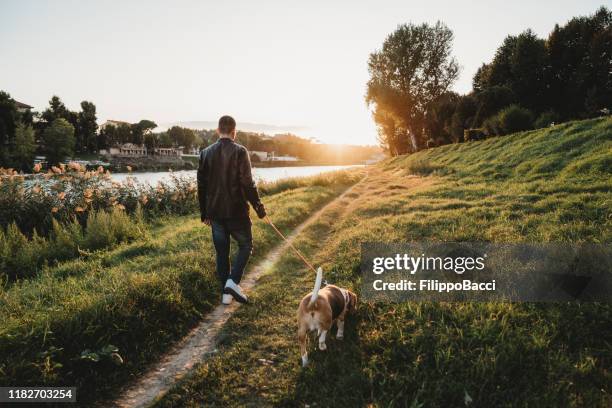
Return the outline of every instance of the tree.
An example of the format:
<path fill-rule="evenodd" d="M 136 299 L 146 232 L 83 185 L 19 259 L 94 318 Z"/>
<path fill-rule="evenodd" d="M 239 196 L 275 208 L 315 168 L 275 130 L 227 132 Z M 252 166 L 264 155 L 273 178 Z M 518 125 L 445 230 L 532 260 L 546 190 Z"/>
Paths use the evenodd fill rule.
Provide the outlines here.
<path fill-rule="evenodd" d="M 116 131 L 116 127 L 112 125 L 107 125 L 100 129 L 97 139 L 97 149 L 107 149 L 113 146 L 116 142 L 117 138 Z"/>
<path fill-rule="evenodd" d="M 96 107 L 92 102 L 82 101 L 81 104 L 81 112 L 78 113 L 78 131 L 79 135 L 76 140 L 81 140 L 80 150 L 85 151 L 92 153 L 98 149 L 96 137 L 96 133 L 98 128 L 96 113 Z"/>
<path fill-rule="evenodd" d="M 448 92 L 439 96 L 430 106 L 426 115 L 426 132 L 428 136 L 428 141 L 431 140 L 436 145 L 446 144 L 460 141 L 453 137 L 451 132 L 452 128 L 452 119 L 457 107 L 460 96 L 454 92 Z"/>
<path fill-rule="evenodd" d="M 476 127 L 481 125 L 485 119 L 493 115 L 516 101 L 516 97 L 513 91 L 508 86 L 492 85 L 494 86 L 484 87 L 479 91 L 474 91 L 474 96 L 476 100 L 477 108 L 472 127 Z"/>
<path fill-rule="evenodd" d="M 15 131 L 18 114 L 15 102 L 8 93 L 0 90 L 0 149 L 5 149 L 8 144 L 12 141 L 15 135 Z M 9 151 L 5 150 L 4 151 L 8 153 Z"/>
<path fill-rule="evenodd" d="M 366 102 L 374 107 L 374 118 L 379 128 L 379 133 L 394 154 L 404 153 L 402 145 L 399 141 L 402 137 L 410 136 L 410 149 L 417 152 L 423 145 L 425 118 L 428 107 L 434 100 L 447 91 L 457 78 L 459 69 L 457 62 L 451 55 L 453 32 L 440 21 L 433 26 L 426 24 L 419 25 L 407 24 L 401 25 L 384 41 L 382 49 L 371 54 L 368 62 L 370 78 L 367 84 Z"/>
<path fill-rule="evenodd" d="M 177 126 L 173 126 L 167 132 L 169 137 L 172 141 L 175 146 L 181 146 L 186 148 L 190 148 L 194 143 L 196 139 L 196 136 L 194 131 L 190 129 Z"/>
<path fill-rule="evenodd" d="M 53 123 L 56 119 L 61 118 L 67 119 L 69 115 L 68 114 L 68 110 L 64 104 L 58 96 L 54 95 L 49 101 L 49 107 L 42 112 L 41 118 L 49 125 Z"/>
<path fill-rule="evenodd" d="M 192 129 L 184 128 L 181 145 L 188 149 L 191 148 L 194 144 L 196 140 L 196 135 L 194 131 Z"/>
<path fill-rule="evenodd" d="M 137 123 L 131 125 L 131 129 L 132 135 L 131 142 L 135 144 L 140 145 L 144 144 L 145 138 L 150 132 L 158 126 L 155 122 L 148 120 L 142 120 Z"/>
<path fill-rule="evenodd" d="M 171 147 L 172 145 L 172 140 L 168 134 L 168 132 L 161 132 L 158 137 L 158 146 L 161 147 Z"/>
<path fill-rule="evenodd" d="M 115 138 L 111 146 L 128 143 L 133 143 L 134 139 L 132 130 L 133 130 L 131 125 L 124 123 L 120 123 L 115 130 Z"/>
<path fill-rule="evenodd" d="M 43 132 L 44 152 L 45 152 L 47 161 L 50 165 L 54 165 L 73 155 L 75 146 L 74 127 L 66 120 L 62 118 L 57 118 Z"/>
<path fill-rule="evenodd" d="M 147 151 L 151 151 L 158 146 L 158 142 L 157 135 L 153 133 L 149 133 L 144 136 L 144 145 L 146 146 L 147 150 Z"/>
<path fill-rule="evenodd" d="M 53 123 L 56 119 L 63 118 L 72 125 L 75 131 L 79 128 L 78 119 L 78 114 L 66 108 L 64 104 L 58 96 L 54 95 L 49 101 L 49 106 L 41 115 L 42 121 L 38 122 L 35 127 L 40 134 L 44 133 L 44 130 Z M 80 138 L 76 146 L 80 148 L 82 144 Z M 74 135 L 78 137 L 78 134 Z"/>
<path fill-rule="evenodd" d="M 592 116 L 600 109 L 612 107 L 612 38 L 612 11 L 602 6 L 594 15 L 586 17 L 578 17 L 571 20 L 564 26 L 556 26 L 549 36 L 547 41 L 550 63 L 550 107 L 560 114 L 563 119 L 568 119 Z"/>
<path fill-rule="evenodd" d="M 475 124 L 475 119 L 477 112 L 477 102 L 476 97 L 472 94 L 467 94 L 459 97 L 451 120 L 449 132 L 453 141 L 458 142 L 464 140 L 464 130 L 467 129 L 473 128 Z"/>
<path fill-rule="evenodd" d="M 19 123 L 15 131 L 15 137 L 13 149 L 11 156 L 14 167 L 26 172 L 31 170 L 36 148 L 34 131 L 32 127 Z"/>
<path fill-rule="evenodd" d="M 505 87 L 510 91 L 523 106 L 535 111 L 540 111 L 546 107 L 547 89 L 545 78 L 545 74 L 548 64 L 548 56 L 545 41 L 539 38 L 529 29 L 517 36 L 508 36 L 497 50 L 494 58 L 491 63 L 480 68 L 474 78 L 475 91 L 482 92 L 494 86 Z"/>

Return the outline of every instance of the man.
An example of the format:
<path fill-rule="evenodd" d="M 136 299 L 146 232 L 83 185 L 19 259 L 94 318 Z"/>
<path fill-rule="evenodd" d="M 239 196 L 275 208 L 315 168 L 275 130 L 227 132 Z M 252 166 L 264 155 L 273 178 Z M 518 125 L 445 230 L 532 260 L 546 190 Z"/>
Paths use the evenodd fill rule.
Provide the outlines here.
<path fill-rule="evenodd" d="M 198 184 L 198 195 L 202 222 L 212 227 L 212 236 L 216 254 L 216 267 L 222 290 L 222 303 L 228 305 L 233 299 L 246 304 L 248 300 L 239 285 L 252 250 L 252 237 L 248 201 L 254 208 L 259 218 L 266 217 L 266 211 L 260 200 L 256 185 L 252 177 L 250 159 L 246 148 L 234 142 L 236 135 L 236 122 L 231 116 L 224 116 L 219 119 L 217 132 L 220 140 L 201 151 L 197 176 Z M 238 243 L 238 251 L 230 269 L 230 236 Z"/>

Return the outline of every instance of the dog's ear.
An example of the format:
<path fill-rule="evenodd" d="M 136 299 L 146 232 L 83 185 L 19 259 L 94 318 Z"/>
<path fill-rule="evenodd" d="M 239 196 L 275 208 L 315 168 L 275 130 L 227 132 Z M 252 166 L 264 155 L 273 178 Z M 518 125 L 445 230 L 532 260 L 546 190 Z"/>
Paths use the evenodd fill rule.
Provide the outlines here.
<path fill-rule="evenodd" d="M 357 295 L 352 292 L 349 292 L 349 303 L 348 308 L 350 312 L 356 311 L 357 307 Z"/>

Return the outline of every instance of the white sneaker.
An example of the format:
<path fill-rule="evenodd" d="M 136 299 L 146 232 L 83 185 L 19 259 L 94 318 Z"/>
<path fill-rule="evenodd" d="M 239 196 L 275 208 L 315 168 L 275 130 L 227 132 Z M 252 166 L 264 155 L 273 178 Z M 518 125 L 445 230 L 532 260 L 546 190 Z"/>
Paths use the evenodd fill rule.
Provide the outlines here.
<path fill-rule="evenodd" d="M 222 297 L 222 304 L 226 305 L 230 305 L 233 300 L 233 296 L 230 294 L 223 294 Z"/>
<path fill-rule="evenodd" d="M 248 300 L 247 296 L 243 294 L 241 287 L 237 284 L 231 279 L 228 279 L 225 286 L 224 291 L 225 294 L 229 294 L 232 295 L 235 300 L 241 303 L 246 303 L 249 301 Z"/>

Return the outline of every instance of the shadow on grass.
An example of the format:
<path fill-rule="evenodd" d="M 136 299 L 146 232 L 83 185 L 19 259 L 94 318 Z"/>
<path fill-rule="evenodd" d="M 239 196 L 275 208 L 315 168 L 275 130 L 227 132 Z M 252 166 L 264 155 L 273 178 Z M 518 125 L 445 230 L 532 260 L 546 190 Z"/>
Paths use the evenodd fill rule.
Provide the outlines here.
<path fill-rule="evenodd" d="M 344 340 L 337 340 L 335 325 L 326 341 L 327 351 L 313 350 L 313 346 L 318 340 L 311 335 L 309 347 L 309 365 L 301 370 L 296 379 L 295 387 L 292 393 L 285 395 L 283 399 L 279 401 L 279 406 L 293 407 L 303 404 L 322 406 L 363 406 L 369 398 L 370 385 L 366 374 L 363 369 L 362 354 L 362 347 L 357 328 L 359 316 L 350 316 L 346 322 Z M 300 359 L 296 355 L 296 365 Z"/>

